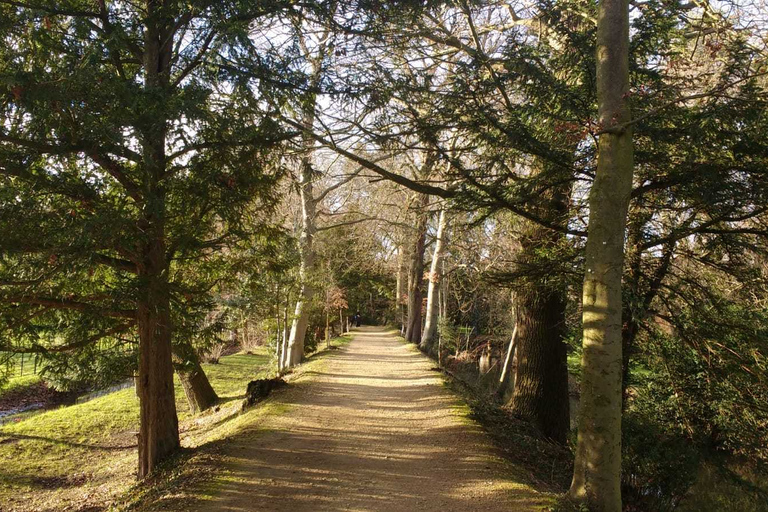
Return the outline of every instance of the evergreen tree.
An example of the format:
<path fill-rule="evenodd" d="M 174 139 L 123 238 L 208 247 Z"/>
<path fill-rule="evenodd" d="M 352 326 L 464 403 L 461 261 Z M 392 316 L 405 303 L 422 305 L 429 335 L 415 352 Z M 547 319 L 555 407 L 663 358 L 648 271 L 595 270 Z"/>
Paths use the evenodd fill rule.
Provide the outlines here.
<path fill-rule="evenodd" d="M 4 348 L 55 354 L 98 349 L 119 352 L 126 336 L 138 338 L 138 392 L 140 399 L 139 478 L 143 478 L 180 445 L 173 389 L 173 346 L 186 346 L 199 314 L 200 299 L 211 286 L 210 266 L 217 252 L 252 230 L 271 203 L 274 180 L 271 148 L 285 136 L 262 110 L 254 83 L 226 71 L 220 64 L 234 53 L 252 51 L 246 31 L 249 21 L 284 7 L 275 3 L 146 0 L 140 3 L 65 0 L 43 3 L 12 2 L 0 5 L 2 111 L 0 146 L 2 261 L 1 311 L 9 329 Z M 184 365 L 190 363 L 183 350 L 176 350 Z"/>

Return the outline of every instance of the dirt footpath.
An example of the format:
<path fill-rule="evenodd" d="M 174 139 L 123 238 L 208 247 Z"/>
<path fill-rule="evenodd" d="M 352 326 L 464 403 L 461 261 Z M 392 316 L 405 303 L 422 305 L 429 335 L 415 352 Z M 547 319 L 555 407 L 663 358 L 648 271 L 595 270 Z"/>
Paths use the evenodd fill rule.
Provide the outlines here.
<path fill-rule="evenodd" d="M 270 415 L 259 425 L 253 425 L 253 435 L 237 436 L 226 447 L 227 466 L 218 478 L 207 486 L 214 498 L 200 502 L 195 510 L 240 511 L 478 511 L 489 512 L 538 510 L 550 500 L 521 481 L 514 467 L 498 459 L 488 438 L 467 416 L 459 400 L 442 385 L 441 375 L 429 369 L 434 365 L 427 358 L 380 329 L 362 328 L 349 345 L 330 357 L 319 372 L 309 372 L 276 399 L 289 406 L 285 414 Z"/>

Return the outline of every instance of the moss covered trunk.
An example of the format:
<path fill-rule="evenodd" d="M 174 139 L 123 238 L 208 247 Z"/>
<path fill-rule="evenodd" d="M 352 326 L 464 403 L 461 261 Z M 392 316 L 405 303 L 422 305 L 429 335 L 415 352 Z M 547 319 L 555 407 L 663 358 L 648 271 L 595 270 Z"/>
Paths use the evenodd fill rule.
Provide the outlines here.
<path fill-rule="evenodd" d="M 597 171 L 590 195 L 590 210 L 583 291 L 583 352 L 579 428 L 573 478 L 570 496 L 596 512 L 619 512 L 622 506 L 620 484 L 621 466 L 622 356 L 622 276 L 627 212 L 632 185 L 633 165 L 632 134 L 627 96 L 629 92 L 629 17 L 627 0 L 601 0 L 598 7 L 597 46 L 597 91 L 599 123 L 603 130 L 599 138 Z"/>

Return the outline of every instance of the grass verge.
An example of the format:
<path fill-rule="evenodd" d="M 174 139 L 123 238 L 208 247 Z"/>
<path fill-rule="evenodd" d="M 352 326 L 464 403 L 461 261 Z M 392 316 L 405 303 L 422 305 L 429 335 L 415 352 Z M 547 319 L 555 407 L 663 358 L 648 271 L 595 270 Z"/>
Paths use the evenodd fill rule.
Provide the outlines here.
<path fill-rule="evenodd" d="M 83 510 L 104 505 L 126 490 L 134 480 L 136 468 L 136 432 L 138 428 L 139 406 L 133 387 L 99 397 L 87 402 L 40 413 L 22 416 L 0 428 L 0 510 L 9 511 L 34 510 Z M 219 364 L 203 366 L 222 403 L 218 409 L 193 417 L 189 414 L 182 388 L 176 380 L 176 397 L 182 443 L 185 449 L 193 448 L 205 440 L 205 433 L 228 404 L 239 403 L 248 381 L 268 371 L 269 356 L 265 352 L 254 355 L 239 354 L 223 357 Z"/>

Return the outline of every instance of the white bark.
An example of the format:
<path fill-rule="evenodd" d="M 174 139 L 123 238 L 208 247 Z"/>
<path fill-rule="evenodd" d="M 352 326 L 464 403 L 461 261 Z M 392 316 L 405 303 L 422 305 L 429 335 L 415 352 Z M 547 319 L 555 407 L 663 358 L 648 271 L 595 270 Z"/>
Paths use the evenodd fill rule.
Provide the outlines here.
<path fill-rule="evenodd" d="M 439 216 L 435 246 L 429 275 L 428 294 L 425 325 L 420 345 L 423 350 L 430 351 L 434 343 L 437 330 L 438 318 L 438 293 L 440 285 L 442 267 L 441 262 L 445 252 L 446 230 L 448 222 L 447 215 L 445 210 L 441 210 Z"/>
<path fill-rule="evenodd" d="M 312 299 L 314 292 L 310 280 L 311 271 L 314 261 L 313 239 L 315 230 L 315 200 L 313 196 L 312 177 L 312 168 L 308 155 L 303 158 L 300 182 L 300 192 L 302 204 L 302 226 L 299 241 L 300 263 L 300 280 L 301 284 L 293 318 L 286 357 L 286 367 L 290 368 L 301 363 L 304 353 L 304 343 L 307 329 L 309 312 L 309 303 Z"/>
<path fill-rule="evenodd" d="M 308 324 L 309 306 L 314 294 L 311 282 L 311 275 L 314 259 L 313 239 L 316 231 L 316 207 L 318 200 L 313 193 L 313 179 L 312 156 L 315 142 L 311 134 L 313 127 L 317 102 L 317 98 L 315 92 L 309 92 L 302 109 L 302 125 L 306 131 L 303 135 L 302 142 L 303 151 L 299 183 L 302 208 L 302 222 L 299 240 L 300 264 L 300 288 L 293 319 L 288 345 L 286 364 L 287 369 L 300 364 L 303 359 L 305 339 Z M 326 49 L 326 41 L 324 38 L 315 57 L 311 58 L 312 72 L 309 91 L 313 91 L 320 85 Z"/>

